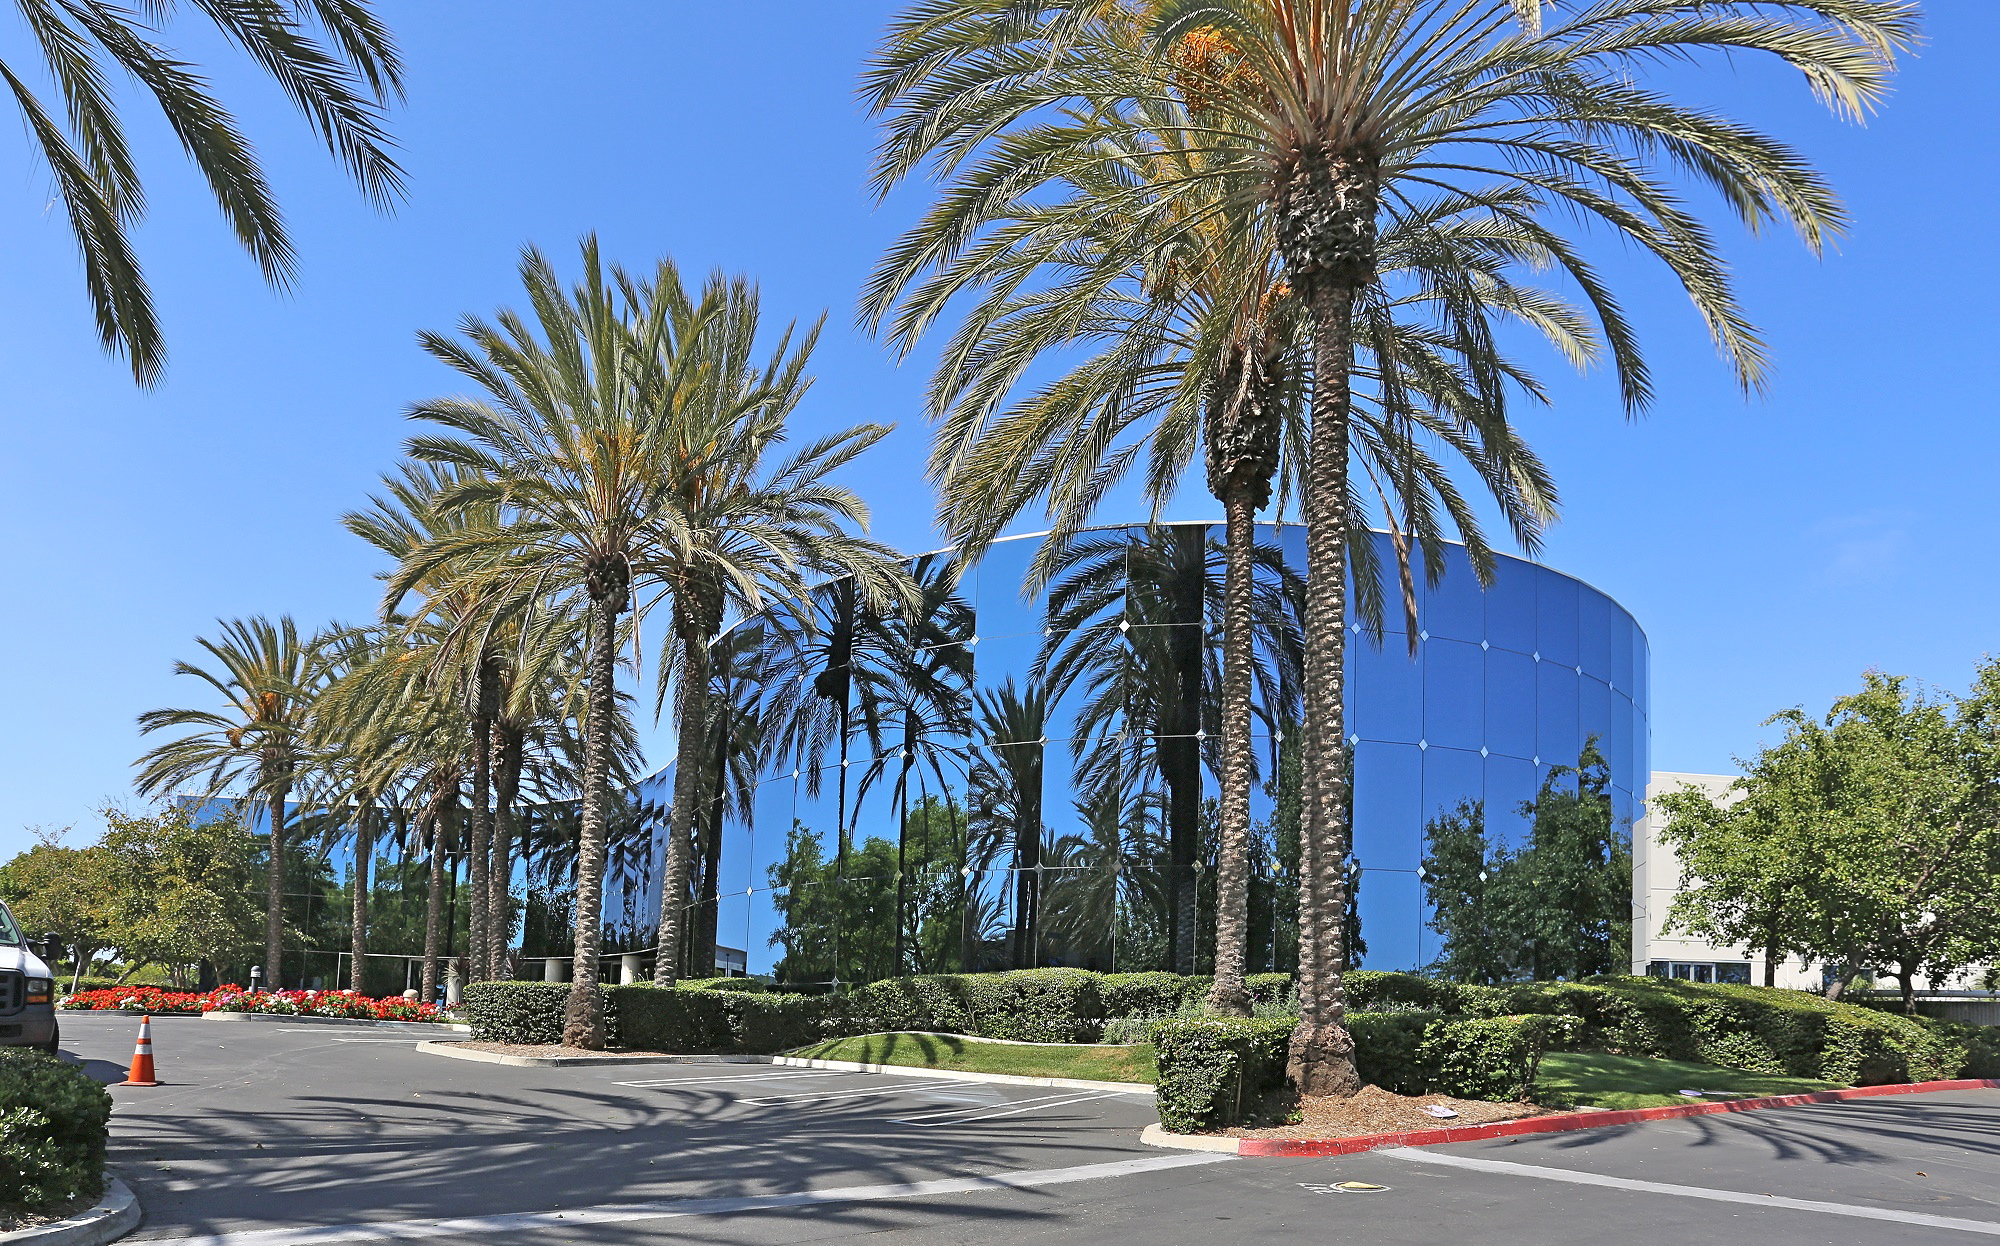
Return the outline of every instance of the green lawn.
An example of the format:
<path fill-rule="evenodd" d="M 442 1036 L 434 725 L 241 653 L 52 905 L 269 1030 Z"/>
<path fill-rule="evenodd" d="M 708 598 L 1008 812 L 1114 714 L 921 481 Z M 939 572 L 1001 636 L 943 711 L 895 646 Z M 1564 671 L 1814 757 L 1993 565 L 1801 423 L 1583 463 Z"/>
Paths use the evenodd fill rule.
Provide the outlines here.
<path fill-rule="evenodd" d="M 1583 1106 L 1624 1109 L 1703 1101 L 1679 1095 L 1681 1089 L 1725 1091 L 1748 1097 L 1804 1093 L 1832 1088 L 1835 1084 L 1811 1079 L 1751 1073 L 1707 1064 L 1611 1055 L 1599 1052 L 1558 1052 L 1544 1056 L 1537 1080 L 1537 1099 L 1553 1106 Z"/>
<path fill-rule="evenodd" d="M 1058 1077 L 1109 1081 L 1153 1083 L 1157 1077 L 1153 1048 L 1148 1044 L 1129 1046 L 1031 1046 L 969 1041 L 958 1037 L 902 1033 L 880 1033 L 829 1041 L 788 1054 L 802 1057 L 1016 1075 Z"/>

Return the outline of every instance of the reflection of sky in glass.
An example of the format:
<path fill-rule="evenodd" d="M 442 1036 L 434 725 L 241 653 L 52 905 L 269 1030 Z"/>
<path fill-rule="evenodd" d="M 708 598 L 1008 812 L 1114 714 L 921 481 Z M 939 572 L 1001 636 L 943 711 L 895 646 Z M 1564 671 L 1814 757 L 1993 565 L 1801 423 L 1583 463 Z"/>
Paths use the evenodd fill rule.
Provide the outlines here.
<path fill-rule="evenodd" d="M 1596 734 L 1609 763 L 1616 816 L 1629 821 L 1649 767 L 1647 640 L 1619 605 L 1579 581 L 1520 559 L 1498 556 L 1494 583 L 1482 591 L 1462 549 L 1453 546 L 1435 586 L 1417 569 L 1420 639 L 1414 656 L 1403 634 L 1399 588 L 1387 585 L 1389 635 L 1378 645 L 1365 634 L 1348 636 L 1348 730 L 1354 737 L 1354 853 L 1365 870 L 1360 900 L 1370 968 L 1418 968 L 1436 953 L 1418 876 L 1428 823 L 1467 804 L 1482 810 L 1491 848 L 1519 849 L 1530 830 L 1521 812 L 1553 765 L 1574 765 L 1587 735 Z M 964 930 L 979 966 L 1004 968 L 1016 894 L 1012 832 L 1000 835 L 976 780 L 979 770 L 1005 774 L 1018 749 L 1040 751 L 1043 851 L 1109 845 L 1121 868 L 1112 908 L 1080 910 L 1071 925 L 1101 959 L 1116 945 L 1120 971 L 1163 967 L 1124 959 L 1165 916 L 1158 911 L 1167 829 L 1162 766 L 1178 755 L 1151 738 L 1146 711 L 1114 694 L 1110 716 L 1093 728 L 1082 726 L 1087 689 L 1080 684 L 1048 704 L 1039 739 L 997 738 L 977 704 L 967 705 L 970 734 L 926 726 L 915 763 L 904 771 L 901 726 L 886 727 L 881 741 L 851 740 L 844 812 L 853 845 L 880 838 L 894 848 L 906 811 L 927 793 L 943 795 L 997 840 L 983 868 L 962 880 L 970 901 L 939 919 Z M 718 878 L 718 942 L 747 950 L 751 972 L 769 971 L 782 953 L 769 942 L 780 922 L 770 890 L 770 868 L 784 861 L 794 818 L 811 829 L 830 868 L 842 815 L 839 751 L 831 747 L 814 794 L 792 758 L 771 758 L 750 809 L 733 814 L 725 829 Z M 1046 644 L 1079 643 L 1097 659 L 1167 652 L 1171 631 L 1158 625 L 1045 637 L 1042 602 L 1022 600 L 1019 589 L 1035 543 L 1025 539 L 1001 542 L 961 580 L 960 593 L 974 612 L 971 693 L 991 696 L 1011 679 L 1018 699 L 1035 692 L 1033 669 Z M 1268 834 L 1276 816 L 1271 740 L 1260 737 L 1252 822 Z M 1304 571 L 1304 535 L 1298 526 L 1258 525 L 1258 541 L 1279 547 L 1294 574 Z M 1207 740 L 1185 789 L 1214 800 L 1213 741 Z M 1088 820 L 1093 783 L 1115 789 L 1123 801 L 1094 832 Z M 1052 906 L 1063 881 L 1089 880 L 1082 866 L 1060 876 L 1051 857 L 1044 903 Z M 645 793 L 664 807 L 671 775 L 649 779 Z M 1145 528 L 1099 533 L 1106 542 L 1146 540 Z M 936 872 L 958 880 L 962 861 L 937 861 Z M 606 916 L 623 915 L 625 898 L 607 895 Z M 1203 923 L 1213 921 L 1211 889 L 1201 899 Z M 1217 645 L 1211 603 L 1204 649 Z M 1377 536 L 1378 555 L 1387 566 L 1392 549 Z M 1268 955 L 1271 930 L 1251 941 Z M 1078 757 L 1098 759 L 1095 771 L 1083 772 Z M 1122 618 L 1115 603 L 1099 618 Z M 1257 881 L 1271 887 L 1268 862 Z"/>

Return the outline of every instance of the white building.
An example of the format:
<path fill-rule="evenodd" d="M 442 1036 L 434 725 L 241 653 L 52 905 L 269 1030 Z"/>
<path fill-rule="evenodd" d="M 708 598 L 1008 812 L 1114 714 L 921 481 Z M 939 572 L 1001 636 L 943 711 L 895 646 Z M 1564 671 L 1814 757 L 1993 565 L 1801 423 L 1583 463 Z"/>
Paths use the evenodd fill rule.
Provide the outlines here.
<path fill-rule="evenodd" d="M 1716 800 L 1730 804 L 1737 796 L 1730 789 L 1737 776 L 1655 771 L 1649 775 L 1645 811 L 1633 828 L 1634 912 L 1632 972 L 1701 981 L 1764 983 L 1766 957 L 1761 950 L 1719 946 L 1681 931 L 1664 933 L 1669 911 L 1681 883 L 1681 866 L 1675 853 L 1659 842 L 1658 834 L 1665 820 L 1653 812 L 1655 802 L 1663 794 L 1691 785 Z M 1778 965 L 1775 986 L 1818 990 L 1823 984 L 1822 971 L 1795 956 Z"/>

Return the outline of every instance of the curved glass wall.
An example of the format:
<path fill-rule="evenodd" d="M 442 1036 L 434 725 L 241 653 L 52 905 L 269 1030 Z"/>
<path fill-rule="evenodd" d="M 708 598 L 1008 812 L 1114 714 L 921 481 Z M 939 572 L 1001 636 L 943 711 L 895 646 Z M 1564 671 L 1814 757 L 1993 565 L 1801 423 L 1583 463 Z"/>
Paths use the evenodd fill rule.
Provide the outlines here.
<path fill-rule="evenodd" d="M 1208 972 L 1213 952 L 1220 524 L 1093 529 L 1072 545 L 1048 589 L 1030 599 L 1021 592 L 1035 538 L 1006 540 L 957 579 L 945 555 L 912 560 L 931 602 L 918 623 L 870 616 L 842 583 L 738 625 L 721 641 L 716 688 L 724 711 L 710 739 L 709 796 L 697 821 L 686 963 L 695 975 L 718 963 L 805 987 L 898 975 L 1047 965 Z M 1379 644 L 1357 623 L 1347 651 L 1359 967 L 1406 970 L 1433 964 L 1442 952 L 1433 909 L 1444 835 L 1481 828 L 1485 854 L 1519 850 L 1549 793 L 1575 789 L 1577 767 L 1602 789 L 1617 827 L 1629 828 L 1647 769 L 1647 639 L 1629 613 L 1591 586 L 1526 560 L 1500 556 L 1493 585 L 1482 592 L 1461 547 L 1450 546 L 1437 584 L 1419 570 L 1414 644 L 1392 587 Z M 1302 528 L 1260 524 L 1251 967 L 1289 970 L 1295 963 L 1298 607 L 1305 554 Z M 642 783 L 641 817 L 654 829 L 607 887 L 606 920 L 618 945 L 649 946 L 670 773 Z"/>

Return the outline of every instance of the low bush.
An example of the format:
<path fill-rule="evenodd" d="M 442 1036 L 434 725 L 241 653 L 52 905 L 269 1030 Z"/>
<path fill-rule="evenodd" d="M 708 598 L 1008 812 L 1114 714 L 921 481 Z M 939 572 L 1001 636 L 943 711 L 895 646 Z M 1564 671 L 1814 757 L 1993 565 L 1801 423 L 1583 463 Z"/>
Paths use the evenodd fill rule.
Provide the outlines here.
<path fill-rule="evenodd" d="M 1096 1039 L 1104 1013 L 1099 989 L 1100 975 L 1071 969 L 1045 969 L 965 976 L 968 984 L 974 1032 L 982 1036 L 1031 1042 L 1087 1043 Z"/>
<path fill-rule="evenodd" d="M 1427 1030 L 1443 1017 L 1436 1011 L 1408 1009 L 1391 1012 L 1350 1012 L 1345 1023 L 1354 1042 L 1357 1071 L 1362 1081 L 1397 1094 L 1410 1095 L 1425 1093 L 1432 1074 L 1419 1055 Z"/>
<path fill-rule="evenodd" d="M 34 1211 L 98 1194 L 103 1188 L 106 1141 L 112 1101 L 107 1091 L 80 1068 L 31 1049 L 0 1048 L 0 1209 Z"/>
<path fill-rule="evenodd" d="M 1189 981 L 1177 974 L 1162 972 L 1104 974 L 1099 980 L 1099 1001 L 1107 1018 L 1163 1018 L 1173 1016 L 1180 1010 Z"/>
<path fill-rule="evenodd" d="M 1542 1056 L 1552 1050 L 1562 1050 L 1573 1044 L 1583 1022 L 1577 1017 L 1549 1014 L 1502 1017 L 1451 1017 L 1432 1011 L 1409 1010 L 1385 1013 L 1351 1013 L 1346 1020 L 1355 1044 L 1357 1070 L 1364 1081 L 1401 1095 L 1441 1094 L 1470 1099 L 1514 1100 L 1531 1094 Z"/>
<path fill-rule="evenodd" d="M 754 993 L 764 993 L 767 989 L 765 984 L 756 978 L 724 976 L 698 979 L 681 979 L 676 984 L 683 989 Z"/>
<path fill-rule="evenodd" d="M 1284 1020 L 1206 1019 L 1162 1021 L 1152 1029 L 1158 1072 L 1156 1103 L 1162 1126 L 1171 1132 L 1188 1133 L 1224 1128 L 1241 1119 L 1245 1110 L 1283 1083 L 1288 1043 L 1294 1025 Z"/>
<path fill-rule="evenodd" d="M 1283 973 L 1246 974 L 1245 983 L 1253 1008 L 1274 1010 L 1296 1007 L 1295 980 L 1291 974 Z"/>
<path fill-rule="evenodd" d="M 472 1041 L 530 1045 L 560 1044 L 564 1023 L 564 1012 L 572 987 L 566 983 L 496 981 L 470 984 L 464 991 L 464 1014 L 471 1027 Z M 606 998 L 607 1041 L 616 1042 L 619 1033 L 616 1000 L 609 991 L 599 988 Z"/>
<path fill-rule="evenodd" d="M 618 1020 L 619 1044 L 635 1050 L 688 1054 L 724 1053 L 735 1049 L 730 1006 L 747 997 L 738 993 L 662 988 L 643 983 L 605 988 L 606 997 Z"/>
<path fill-rule="evenodd" d="M 774 1054 L 805 1046 L 834 1036 L 838 1015 L 834 997 L 783 993 L 748 994 L 729 993 L 730 1019 L 735 1051 L 752 1054 Z"/>
<path fill-rule="evenodd" d="M 1384 1005 L 1399 1005 L 1444 1013 L 1462 1011 L 1461 994 L 1465 988 L 1458 985 L 1413 974 L 1394 972 L 1355 970 L 1342 975 L 1348 1010 L 1356 1013 L 1382 1011 Z"/>
<path fill-rule="evenodd" d="M 976 1033 L 970 977 L 961 975 L 927 975 L 877 981 L 854 989 L 839 1001 L 844 1028 L 851 1033 L 910 1031 L 949 1033 Z"/>

